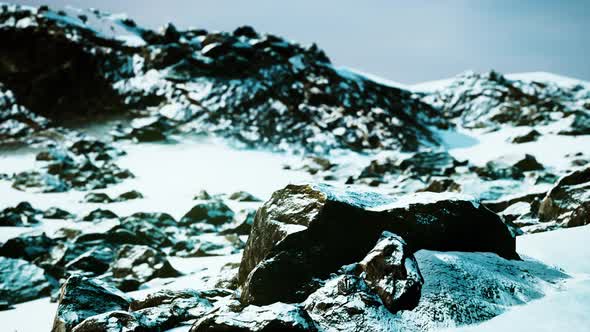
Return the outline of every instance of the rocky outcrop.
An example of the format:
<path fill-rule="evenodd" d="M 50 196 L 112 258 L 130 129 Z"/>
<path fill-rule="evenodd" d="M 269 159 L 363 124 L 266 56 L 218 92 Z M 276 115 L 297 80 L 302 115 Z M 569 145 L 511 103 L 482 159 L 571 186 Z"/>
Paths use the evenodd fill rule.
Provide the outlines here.
<path fill-rule="evenodd" d="M 561 178 L 542 200 L 539 207 L 538 214 L 540 222 L 553 222 L 566 227 L 582 226 L 590 223 L 590 168 L 585 168 L 573 172 Z"/>
<path fill-rule="evenodd" d="M 514 236 L 498 216 L 480 205 L 462 196 L 426 193 L 409 195 L 396 201 L 378 194 L 342 191 L 323 185 L 290 185 L 276 192 L 258 212 L 240 266 L 239 281 L 242 286 L 242 302 L 256 304 L 266 304 L 278 301 L 300 302 L 320 285 L 316 282 L 338 270 L 341 266 L 362 260 L 375 245 L 384 230 L 402 236 L 407 243 L 411 253 L 420 249 L 466 251 L 484 251 L 493 252 L 507 258 L 517 258 Z"/>
<path fill-rule="evenodd" d="M 284 150 L 293 148 L 319 152 L 334 148 L 346 148 L 358 151 L 386 148 L 392 149 L 415 150 L 421 146 L 438 142 L 437 136 L 428 128 L 432 125 L 448 127 L 430 106 L 414 98 L 410 92 L 382 85 L 349 71 L 335 68 L 323 51 L 315 45 L 302 46 L 273 35 L 259 33 L 250 28 L 245 35 L 238 29 L 232 33 L 174 29 L 174 33 L 152 31 L 97 11 L 85 13 L 85 20 L 67 12 L 58 13 L 47 8 L 42 10 L 6 5 L 0 14 L 1 38 L 11 45 L 2 55 L 0 73 L 6 85 L 13 90 L 19 102 L 37 114 L 43 115 L 59 124 L 68 119 L 101 115 L 108 117 L 129 109 L 150 110 L 144 120 L 130 126 L 125 121 L 115 132 L 115 137 L 147 141 L 163 140 L 172 132 L 189 130 L 234 138 L 249 146 L 264 146 Z M 128 37 L 121 40 L 118 32 Z M 49 55 L 36 59 L 37 54 Z"/>
<path fill-rule="evenodd" d="M 67 332 L 72 331 L 74 327 L 86 319 L 93 316 L 113 311 L 126 311 L 129 307 L 130 299 L 125 295 L 111 286 L 97 280 L 79 276 L 71 276 L 61 287 L 58 303 L 58 307 L 52 330 L 52 332 Z"/>
<path fill-rule="evenodd" d="M 553 83 L 530 82 L 508 79 L 499 73 L 491 71 L 481 74 L 470 72 L 460 75 L 448 86 L 425 96 L 422 100 L 440 110 L 443 116 L 460 125 L 467 128 L 497 128 L 501 125 L 508 124 L 515 126 L 532 126 L 552 123 L 558 119 L 570 116 L 575 117 L 579 123 L 572 124 L 572 130 L 565 130 L 569 132 L 581 134 L 586 131 L 574 128 L 588 128 L 584 125 L 588 110 L 583 101 L 588 99 L 586 90 L 579 86 L 566 87 Z M 534 133 L 531 138 L 525 137 L 524 142 L 534 138 Z"/>
<path fill-rule="evenodd" d="M 134 176 L 127 170 L 121 169 L 114 163 L 114 159 L 122 154 L 123 152 L 103 142 L 89 139 L 79 139 L 67 144 L 65 148 L 53 148 L 40 152 L 36 158 L 42 165 L 39 170 L 20 172 L 13 177 L 13 188 L 20 190 L 33 190 L 41 192 L 62 192 L 73 188 L 75 189 L 88 190 L 104 188 L 110 185 L 119 183 L 123 180 Z"/>

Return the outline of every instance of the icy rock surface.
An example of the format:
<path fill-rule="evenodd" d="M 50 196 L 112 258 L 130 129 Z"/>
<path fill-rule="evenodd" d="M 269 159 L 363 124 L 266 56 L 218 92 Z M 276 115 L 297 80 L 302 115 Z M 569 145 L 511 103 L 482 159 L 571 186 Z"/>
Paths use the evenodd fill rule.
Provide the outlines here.
<path fill-rule="evenodd" d="M 49 280 L 42 269 L 33 264 L 21 259 L 17 259 L 0 257 L 0 301 L 10 304 L 14 304 L 28 301 L 49 295 L 51 287 Z"/>

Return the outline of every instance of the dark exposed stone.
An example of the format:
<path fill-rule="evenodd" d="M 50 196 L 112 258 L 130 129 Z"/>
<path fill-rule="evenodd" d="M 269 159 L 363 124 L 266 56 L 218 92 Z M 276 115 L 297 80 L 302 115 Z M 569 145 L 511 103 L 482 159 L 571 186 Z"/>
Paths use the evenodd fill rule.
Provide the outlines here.
<path fill-rule="evenodd" d="M 215 226 L 219 226 L 232 221 L 234 216 L 234 213 L 227 205 L 220 201 L 211 201 L 197 204 L 181 218 L 180 223 L 186 225 L 197 223 L 206 223 Z"/>
<path fill-rule="evenodd" d="M 2 257 L 0 257 L 0 300 L 10 304 L 14 304 L 28 301 L 50 295 L 51 286 L 49 280 L 45 275 L 42 269 L 24 260 Z"/>
<path fill-rule="evenodd" d="M 538 212 L 539 218 L 541 222 L 557 221 L 556 222 L 566 227 L 582 226 L 590 223 L 589 205 L 590 199 L 590 166 L 571 173 L 561 178 L 542 200 Z"/>
<path fill-rule="evenodd" d="M 444 178 L 440 179 L 435 179 L 430 182 L 427 187 L 419 190 L 416 192 L 434 192 L 438 193 L 445 192 L 461 192 L 461 185 L 456 182 L 452 179 L 448 178 Z"/>
<path fill-rule="evenodd" d="M 67 211 L 57 207 L 52 207 L 43 212 L 43 217 L 47 219 L 71 219 L 75 218 L 75 215 Z"/>
<path fill-rule="evenodd" d="M 526 134 L 519 136 L 517 136 L 512 139 L 512 143 L 519 144 L 531 142 L 536 141 L 541 135 L 539 132 L 533 129 Z"/>
<path fill-rule="evenodd" d="M 411 310 L 416 306 L 420 298 L 422 284 L 424 282 L 416 261 L 412 254 L 408 252 L 405 242 L 400 237 L 388 232 L 384 232 L 376 245 L 360 263 L 361 268 L 364 272 L 363 277 L 371 289 L 377 293 L 387 308 L 394 313 L 400 310 Z"/>
<path fill-rule="evenodd" d="M 261 202 L 262 200 L 251 194 L 247 192 L 243 191 L 239 191 L 230 195 L 228 199 L 233 200 L 244 202 Z"/>
<path fill-rule="evenodd" d="M 0 246 L 0 256 L 15 258 L 20 258 L 29 261 L 33 261 L 45 258 L 49 253 L 52 248 L 56 245 L 56 241 L 46 236 L 46 233 L 34 233 L 32 234 L 23 234 L 17 237 L 8 240 Z"/>
<path fill-rule="evenodd" d="M 130 301 L 128 297 L 116 289 L 101 281 L 80 276 L 73 275 L 62 285 L 58 301 L 58 307 L 52 330 L 52 332 L 66 332 L 71 331 L 74 327 L 87 318 L 112 311 L 127 311 Z"/>
<path fill-rule="evenodd" d="M 116 280 L 137 280 L 139 285 L 155 278 L 167 278 L 180 276 L 180 273 L 171 266 L 164 254 L 152 248 L 146 246 L 132 245 L 124 245 L 119 250 L 116 256 L 115 262 L 110 266 L 110 271 Z"/>
<path fill-rule="evenodd" d="M 119 217 L 113 212 L 109 210 L 105 210 L 100 208 L 92 211 L 82 219 L 85 221 L 95 221 L 105 219 L 115 219 Z"/>
<path fill-rule="evenodd" d="M 110 203 L 114 201 L 105 193 L 94 193 L 93 192 L 86 194 L 84 197 L 83 202 L 92 203 Z"/>
<path fill-rule="evenodd" d="M 407 242 L 411 252 L 421 249 L 461 251 L 490 251 L 507 258 L 517 258 L 514 236 L 498 216 L 484 207 L 461 196 L 425 193 L 409 195 L 390 205 L 393 199 L 377 194 L 342 191 L 323 185 L 290 185 L 272 194 L 272 198 L 259 209 L 240 265 L 239 280 L 243 288 L 242 299 L 245 303 L 260 304 L 272 303 L 277 301 L 298 302 L 305 298 L 316 287 L 309 283 L 316 278 L 324 278 L 344 265 L 360 261 L 373 247 L 383 231 L 389 231 L 400 236 Z"/>
<path fill-rule="evenodd" d="M 113 201 L 120 202 L 131 200 L 140 199 L 144 198 L 144 196 L 139 192 L 135 190 L 131 190 L 133 191 L 129 191 L 121 194 Z"/>

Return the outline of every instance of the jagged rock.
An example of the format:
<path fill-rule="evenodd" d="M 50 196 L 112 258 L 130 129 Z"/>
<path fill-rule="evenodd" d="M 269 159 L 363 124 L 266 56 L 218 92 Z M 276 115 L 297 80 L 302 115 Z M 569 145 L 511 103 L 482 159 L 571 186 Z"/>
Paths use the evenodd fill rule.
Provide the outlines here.
<path fill-rule="evenodd" d="M 154 249 L 147 246 L 131 245 L 123 245 L 118 252 L 115 261 L 110 267 L 110 271 L 115 279 L 124 281 L 129 280 L 136 281 L 141 284 L 155 278 L 167 278 L 180 276 L 180 273 L 171 266 L 164 254 Z"/>
<path fill-rule="evenodd" d="M 543 170 L 544 166 L 540 163 L 538 162 L 534 156 L 527 154 L 525 154 L 524 158 L 515 163 L 513 166 L 523 171 L 528 171 Z"/>
<path fill-rule="evenodd" d="M 93 192 L 86 194 L 84 197 L 83 202 L 92 203 L 109 203 L 113 202 L 113 198 L 112 200 L 106 193 L 91 193 Z"/>
<path fill-rule="evenodd" d="M 0 256 L 23 259 L 29 261 L 35 261 L 44 258 L 56 244 L 56 241 L 46 236 L 46 233 L 34 233 L 30 234 L 23 234 L 17 237 L 8 240 L 0 246 Z"/>
<path fill-rule="evenodd" d="M 137 332 L 142 331 L 146 331 L 139 323 L 134 314 L 124 311 L 112 311 L 92 316 L 85 319 L 77 325 L 70 331 L 75 332 L 97 332 L 102 331 L 107 332 L 132 331 Z"/>
<path fill-rule="evenodd" d="M 145 298 L 138 300 L 134 300 L 131 304 L 131 308 L 138 320 L 141 326 L 149 330 L 164 330 L 172 328 L 185 321 L 193 319 L 199 319 L 212 309 L 214 300 L 210 300 L 207 296 L 207 292 L 199 292 L 192 290 L 182 290 L 178 291 L 166 290 L 162 290 L 155 293 L 149 294 Z M 221 291 L 215 296 L 226 296 L 230 293 Z"/>
<path fill-rule="evenodd" d="M 461 185 L 456 182 L 452 179 L 448 178 L 444 178 L 440 179 L 435 179 L 430 182 L 427 187 L 419 190 L 416 192 L 434 192 L 438 193 L 447 192 L 461 192 Z"/>
<path fill-rule="evenodd" d="M 113 161 L 121 152 L 101 141 L 82 139 L 66 144 L 62 147 L 52 147 L 37 154 L 36 158 L 41 164 L 40 170 L 19 173 L 14 178 L 13 187 L 20 190 L 26 190 L 33 187 L 42 192 L 63 192 L 72 188 L 84 190 L 90 190 L 104 188 L 109 185 L 116 184 L 133 176 L 129 171 L 119 168 Z"/>
<path fill-rule="evenodd" d="M 381 300 L 376 293 L 372 291 L 363 279 L 357 276 L 349 274 L 344 274 L 327 281 L 325 285 L 310 295 L 303 304 L 305 309 L 319 326 L 325 330 L 344 331 L 370 331 L 387 330 L 387 326 L 391 326 L 392 314 L 383 304 Z"/>
<path fill-rule="evenodd" d="M 196 200 L 208 200 L 212 199 L 212 197 L 207 191 L 203 190 L 202 190 L 196 195 L 195 195 L 193 199 Z"/>
<path fill-rule="evenodd" d="M 230 309 L 224 308 L 213 312 L 207 315 L 195 323 L 191 329 L 190 332 L 215 331 L 257 332 L 260 331 L 290 331 L 309 332 L 318 330 L 314 322 L 302 308 L 280 302 L 265 306 L 248 306 L 237 312 Z"/>
<path fill-rule="evenodd" d="M 423 279 L 418 267 L 416 260 L 406 247 L 406 243 L 399 237 L 389 232 L 383 232 L 376 245 L 360 263 L 361 268 L 364 272 L 362 276 L 371 289 L 376 292 L 384 304 L 390 311 L 395 312 L 402 310 L 411 310 L 416 306 L 419 300 Z"/>
<path fill-rule="evenodd" d="M 59 295 L 57 313 L 53 325 L 52 332 L 69 332 L 77 325 L 87 318 L 97 315 L 113 311 L 128 311 L 130 300 L 127 296 L 111 286 L 99 280 L 73 275 L 62 285 Z"/>
<path fill-rule="evenodd" d="M 536 204 L 533 202 L 537 201 L 536 206 L 538 207 L 540 200 L 547 194 L 544 192 L 535 192 L 533 193 L 528 193 L 521 195 L 506 197 L 497 200 L 489 201 L 484 201 L 482 202 L 486 207 L 495 212 L 498 213 L 505 210 L 510 206 L 515 204 L 519 202 L 524 202 L 532 204 Z"/>
<path fill-rule="evenodd" d="M 112 261 L 114 260 L 115 254 L 111 248 L 107 247 L 94 247 L 69 262 L 64 266 L 68 272 L 89 272 L 94 275 L 98 276 L 106 272 L 109 268 Z"/>
<path fill-rule="evenodd" d="M 202 223 L 209 224 L 216 227 L 233 221 L 234 213 L 227 205 L 220 201 L 214 200 L 216 201 L 211 201 L 197 204 L 180 219 L 180 224 L 187 225 Z"/>
<path fill-rule="evenodd" d="M 551 123 L 560 118 L 574 113 L 579 114 L 584 114 L 577 99 L 584 98 L 584 90 L 574 87 L 563 87 L 554 83 L 528 82 L 508 79 L 494 70 L 486 73 L 480 74 L 470 72 L 460 75 L 447 87 L 425 96 L 422 100 L 441 110 L 441 115 L 467 128 L 494 128 L 504 124 L 533 126 Z"/>
<path fill-rule="evenodd" d="M 358 178 L 378 178 L 388 174 L 392 174 L 400 171 L 398 161 L 390 158 L 387 158 L 383 160 L 372 160 L 369 165 L 362 170 Z"/>
<path fill-rule="evenodd" d="M 61 209 L 57 207 L 52 207 L 47 210 L 43 212 L 43 218 L 48 219 L 73 219 L 77 216 L 65 210 Z"/>
<path fill-rule="evenodd" d="M 121 194 L 116 198 L 113 200 L 116 202 L 121 202 L 130 200 L 141 199 L 145 197 L 139 192 L 135 190 L 133 190 Z"/>
<path fill-rule="evenodd" d="M 40 222 L 38 218 L 42 213 L 42 211 L 33 208 L 30 203 L 26 202 L 20 202 L 17 206 L 13 207 L 8 207 L 1 211 L 0 212 L 0 226 L 30 226 L 36 224 Z"/>
<path fill-rule="evenodd" d="M 86 233 L 81 235 L 75 239 L 75 243 L 85 243 L 83 242 L 110 244 L 114 245 L 125 244 L 131 244 L 146 245 L 158 248 L 172 245 L 172 240 L 158 227 L 144 220 L 131 218 L 133 219 L 126 219 L 122 222 L 113 224 L 109 229 L 103 232 L 93 233 Z"/>
<path fill-rule="evenodd" d="M 566 227 L 571 227 L 585 225 L 590 223 L 590 167 L 588 167 L 571 173 L 561 178 L 557 183 L 547 194 L 540 203 L 538 214 L 541 222 L 549 222 L 554 221 Z"/>
<path fill-rule="evenodd" d="M 247 192 L 243 191 L 239 191 L 230 195 L 228 199 L 233 200 L 244 202 L 261 202 L 262 200 L 251 194 Z"/>
<path fill-rule="evenodd" d="M 109 210 L 100 209 L 100 208 L 92 211 L 83 218 L 84 221 L 96 221 L 104 219 L 115 219 L 119 217 L 113 212 Z"/>
<path fill-rule="evenodd" d="M 318 286 L 313 280 L 324 278 L 344 265 L 359 261 L 370 251 L 383 231 L 388 231 L 403 237 L 412 252 L 421 249 L 461 251 L 490 251 L 507 258 L 517 258 L 514 236 L 499 216 L 462 195 L 424 193 L 408 195 L 395 201 L 380 194 L 344 191 L 323 185 L 290 185 L 274 193 L 270 200 L 259 209 L 242 258 L 239 274 L 243 303 L 264 304 L 279 301 L 300 302 Z"/>
<path fill-rule="evenodd" d="M 536 141 L 541 135 L 539 132 L 533 129 L 526 134 L 519 136 L 517 136 L 512 139 L 512 143 L 519 144 L 531 142 Z"/>
<path fill-rule="evenodd" d="M 45 275 L 42 269 L 24 260 L 2 257 L 0 257 L 0 301 L 6 302 L 10 304 L 14 304 L 28 301 L 50 295 L 51 285 L 48 279 Z"/>

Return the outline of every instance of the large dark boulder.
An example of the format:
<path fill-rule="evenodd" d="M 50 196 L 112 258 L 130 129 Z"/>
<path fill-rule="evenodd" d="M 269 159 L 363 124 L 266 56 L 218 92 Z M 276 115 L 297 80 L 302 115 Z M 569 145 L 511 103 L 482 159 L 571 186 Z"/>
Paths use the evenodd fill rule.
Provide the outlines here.
<path fill-rule="evenodd" d="M 70 332 L 74 327 L 87 318 L 112 311 L 127 311 L 129 307 L 130 299 L 125 295 L 116 289 L 101 281 L 80 276 L 72 276 L 62 285 L 58 301 L 58 307 L 52 330 L 52 332 Z"/>
<path fill-rule="evenodd" d="M 377 194 L 340 190 L 324 185 L 291 185 L 274 193 L 269 201 L 258 210 L 251 234 L 246 245 L 239 272 L 239 282 L 243 289 L 242 300 L 247 303 L 266 304 L 278 301 L 299 302 L 318 286 L 316 281 L 326 277 L 344 265 L 362 260 L 376 244 L 384 230 L 398 235 L 406 241 L 410 252 L 425 249 L 444 251 L 479 251 L 492 252 L 509 259 L 517 258 L 514 236 L 498 215 L 466 197 L 450 194 L 423 193 L 409 195 L 396 200 Z"/>

